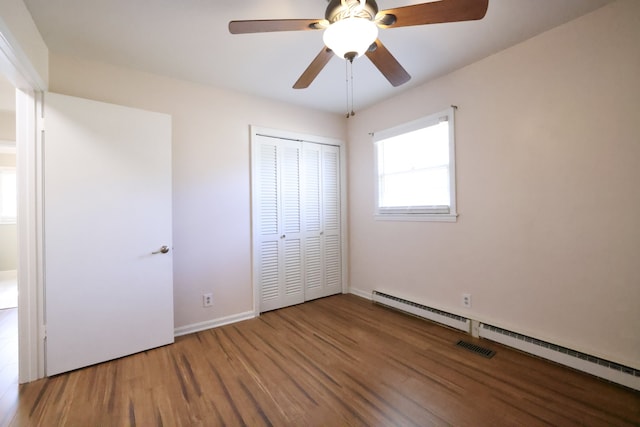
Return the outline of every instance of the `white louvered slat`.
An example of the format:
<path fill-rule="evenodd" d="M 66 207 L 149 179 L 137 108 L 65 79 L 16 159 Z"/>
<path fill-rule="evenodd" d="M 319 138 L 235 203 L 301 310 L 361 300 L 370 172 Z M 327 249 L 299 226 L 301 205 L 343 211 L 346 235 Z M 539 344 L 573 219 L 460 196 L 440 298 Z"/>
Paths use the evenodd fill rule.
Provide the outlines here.
<path fill-rule="evenodd" d="M 264 302 L 279 298 L 279 287 L 280 277 L 279 270 L 279 260 L 278 241 L 268 241 L 262 243 L 260 253 L 260 272 L 261 294 L 261 300 Z"/>
<path fill-rule="evenodd" d="M 305 230 L 308 232 L 317 232 L 321 231 L 321 188 L 320 184 L 321 176 L 320 151 L 320 146 L 316 144 L 305 144 L 304 151 L 304 212 Z"/>
<path fill-rule="evenodd" d="M 340 238 L 336 235 L 331 236 L 327 236 L 325 240 L 325 249 L 324 253 L 325 263 L 325 283 L 329 293 L 339 292 L 341 288 L 342 278 Z"/>
<path fill-rule="evenodd" d="M 313 291 L 321 288 L 323 275 L 322 274 L 321 249 L 321 240 L 319 235 L 314 237 L 307 237 L 305 243 L 305 275 L 306 291 Z"/>
<path fill-rule="evenodd" d="M 282 193 L 283 231 L 286 234 L 297 233 L 301 232 L 300 180 L 300 146 L 294 146 L 288 145 L 282 148 L 283 153 L 281 174 L 282 184 Z"/>
<path fill-rule="evenodd" d="M 259 183 L 258 185 L 259 191 L 259 233 L 262 235 L 276 235 L 278 232 L 278 200 L 277 171 L 278 167 L 276 146 L 271 144 L 263 144 L 260 148 Z"/>
<path fill-rule="evenodd" d="M 303 288 L 302 261 L 302 248 L 301 241 L 298 239 L 285 240 L 284 256 L 285 260 L 285 297 L 288 298 L 300 296 L 300 300 L 296 302 L 303 302 L 304 300 Z"/>
<path fill-rule="evenodd" d="M 323 156 L 323 167 L 322 171 L 323 175 L 323 191 L 324 213 L 324 227 L 325 231 L 330 230 L 336 230 L 340 228 L 340 197 L 339 164 L 337 147 L 324 147 Z"/>

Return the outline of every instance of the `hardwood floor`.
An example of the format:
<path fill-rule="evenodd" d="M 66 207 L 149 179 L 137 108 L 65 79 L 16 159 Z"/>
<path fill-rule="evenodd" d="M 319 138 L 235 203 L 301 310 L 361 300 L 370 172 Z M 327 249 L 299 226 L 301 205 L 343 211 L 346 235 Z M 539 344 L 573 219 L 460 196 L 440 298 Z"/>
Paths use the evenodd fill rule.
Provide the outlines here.
<path fill-rule="evenodd" d="M 7 424 L 18 426 L 237 426 L 314 426 L 408 426 L 453 425 L 457 426 L 546 425 L 624 426 L 640 425 L 640 393 L 534 358 L 487 341 L 480 342 L 498 353 L 491 359 L 486 359 L 454 345 L 460 338 L 471 339 L 467 335 L 378 306 L 353 295 L 341 295 L 263 314 L 259 318 L 182 337 L 173 345 L 21 386 L 18 400 L 4 419 Z"/>

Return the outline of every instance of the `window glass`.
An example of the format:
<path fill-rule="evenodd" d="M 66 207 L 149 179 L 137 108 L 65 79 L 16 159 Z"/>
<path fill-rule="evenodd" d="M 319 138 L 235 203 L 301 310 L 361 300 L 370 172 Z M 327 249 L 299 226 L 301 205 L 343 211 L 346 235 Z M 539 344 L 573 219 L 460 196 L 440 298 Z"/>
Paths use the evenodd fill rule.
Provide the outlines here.
<path fill-rule="evenodd" d="M 377 162 L 377 196 L 376 215 L 381 216 L 396 217 L 400 215 L 409 215 L 444 220 L 455 218 L 454 148 L 453 141 L 453 108 L 422 119 L 374 134 Z"/>

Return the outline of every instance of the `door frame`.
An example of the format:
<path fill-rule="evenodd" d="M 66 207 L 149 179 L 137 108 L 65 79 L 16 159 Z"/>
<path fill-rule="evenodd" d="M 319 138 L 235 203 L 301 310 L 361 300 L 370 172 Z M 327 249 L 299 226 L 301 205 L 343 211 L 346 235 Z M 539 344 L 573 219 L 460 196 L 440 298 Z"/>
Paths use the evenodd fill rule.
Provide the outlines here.
<path fill-rule="evenodd" d="M 18 292 L 19 376 L 19 383 L 25 383 L 44 377 L 44 352 L 43 299 L 44 295 L 43 278 L 43 210 L 42 151 L 42 122 L 41 117 L 43 93 L 47 90 L 47 83 L 42 79 L 5 23 L 0 18 L 0 71 L 16 88 L 16 166 L 18 193 L 18 216 L 17 220 L 18 250 Z"/>
<path fill-rule="evenodd" d="M 339 146 L 340 164 L 340 179 L 341 227 L 342 293 L 349 293 L 347 256 L 348 252 L 347 225 L 348 210 L 347 203 L 346 166 L 347 162 L 346 155 L 346 145 L 344 141 L 336 138 L 325 137 L 251 125 L 250 130 L 251 156 L 251 253 L 253 298 L 253 309 L 255 318 L 260 315 L 260 290 L 258 281 L 258 269 L 256 257 L 255 238 L 255 220 L 257 216 L 257 207 L 254 198 L 257 193 L 254 171 L 254 153 L 256 152 L 257 136 L 264 136 L 281 139 L 335 146 Z"/>

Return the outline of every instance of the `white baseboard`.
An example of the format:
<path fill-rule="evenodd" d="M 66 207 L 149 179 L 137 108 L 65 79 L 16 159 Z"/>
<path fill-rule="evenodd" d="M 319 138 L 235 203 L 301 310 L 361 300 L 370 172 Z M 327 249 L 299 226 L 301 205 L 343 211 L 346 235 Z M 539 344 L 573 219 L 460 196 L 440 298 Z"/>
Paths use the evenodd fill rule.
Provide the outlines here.
<path fill-rule="evenodd" d="M 370 291 L 365 291 L 353 288 L 349 288 L 349 293 L 353 294 L 360 297 L 370 300 L 372 300 L 372 292 Z"/>
<path fill-rule="evenodd" d="M 254 311 L 250 311 L 248 312 L 242 313 L 208 321 L 182 326 L 174 329 L 174 336 L 176 337 L 185 335 L 210 329 L 242 321 L 251 319 L 255 317 Z"/>

